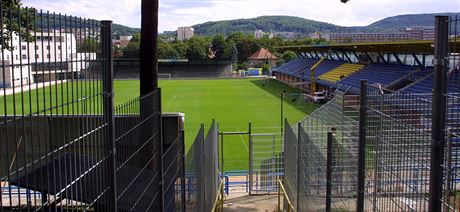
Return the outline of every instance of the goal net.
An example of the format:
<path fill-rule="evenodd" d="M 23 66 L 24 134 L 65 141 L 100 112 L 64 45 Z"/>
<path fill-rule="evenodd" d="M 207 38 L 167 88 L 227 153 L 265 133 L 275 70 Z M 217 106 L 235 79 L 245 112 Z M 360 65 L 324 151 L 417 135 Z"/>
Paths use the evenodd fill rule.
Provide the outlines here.
<path fill-rule="evenodd" d="M 172 73 L 158 73 L 158 79 L 169 80 L 171 80 L 172 79 L 171 74 Z"/>

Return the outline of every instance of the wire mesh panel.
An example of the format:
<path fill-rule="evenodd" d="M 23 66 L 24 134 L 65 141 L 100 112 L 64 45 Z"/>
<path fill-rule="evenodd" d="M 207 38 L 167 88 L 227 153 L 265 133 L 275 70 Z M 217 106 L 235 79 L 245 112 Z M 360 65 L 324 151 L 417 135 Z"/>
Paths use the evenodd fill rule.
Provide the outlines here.
<path fill-rule="evenodd" d="M 299 185 L 298 153 L 298 141 L 297 137 L 287 121 L 287 119 L 285 122 L 284 133 L 284 177 L 283 182 L 285 186 L 287 196 L 289 197 L 292 203 L 296 208 L 298 204 L 297 199 Z"/>
<path fill-rule="evenodd" d="M 163 191 L 164 211 L 183 211 L 185 206 L 185 200 L 183 195 L 185 191 L 182 183 L 183 173 L 183 162 L 184 134 L 182 130 L 174 141 L 169 147 L 165 149 L 163 155 L 162 160 L 164 164 L 163 169 L 163 173 L 164 187 Z"/>
<path fill-rule="evenodd" d="M 110 97 L 104 94 L 110 92 L 108 85 L 110 78 L 107 60 L 103 60 L 108 54 L 102 50 L 102 43 L 112 38 L 103 36 L 111 29 L 97 21 L 47 12 L 28 8 L 20 8 L 16 1 L 0 1 L 0 88 L 0 113 L 2 117 L 0 121 L 0 174 L 1 194 L 0 211 L 21 210 L 111 210 L 115 204 L 112 197 L 113 189 L 108 170 L 112 161 L 110 149 L 111 141 L 106 139 L 112 124 L 103 114 L 107 112 L 105 108 L 110 107 Z"/>
<path fill-rule="evenodd" d="M 329 207 L 335 210 L 354 210 L 356 198 L 357 147 L 358 139 L 357 104 L 358 100 L 356 96 L 346 95 L 347 89 L 344 91 L 337 90 L 334 99 L 304 119 L 299 126 L 291 128 L 286 126 L 284 149 L 285 165 L 285 176 L 284 181 L 288 195 L 299 211 L 307 211 L 324 210 L 327 208 L 326 201 L 327 198 L 331 199 Z M 333 132 L 333 144 L 329 149 L 333 154 L 330 161 L 332 165 L 328 167 L 327 162 L 328 148 L 327 141 L 328 132 Z M 330 182 L 327 182 L 328 171 L 332 176 Z M 327 183 L 331 185 L 329 194 L 327 194 Z"/>
<path fill-rule="evenodd" d="M 380 211 L 384 210 L 403 211 L 428 211 L 429 195 L 429 189 L 431 141 L 431 106 L 430 95 L 418 94 L 391 94 L 378 87 L 367 86 L 367 93 L 366 154 L 367 158 L 366 163 L 366 209 Z"/>
<path fill-rule="evenodd" d="M 446 110 L 446 120 L 445 137 L 447 145 L 446 144 L 445 161 L 445 179 L 443 191 L 444 191 L 443 201 L 443 211 L 460 211 L 460 206 L 458 194 L 460 187 L 458 183 L 460 182 L 460 103 L 460 53 L 458 50 L 460 46 L 456 43 L 460 41 L 460 17 L 456 16 L 449 17 L 449 34 L 454 44 L 453 46 L 449 46 L 448 54 L 449 64 L 447 75 L 447 79 L 446 92 L 445 96 L 447 105 Z"/>
<path fill-rule="evenodd" d="M 250 161 L 250 194 L 268 194 L 278 191 L 278 180 L 283 176 L 283 161 L 281 151 L 282 147 L 281 136 L 275 133 L 259 133 L 255 134 L 251 134 L 249 143 Z"/>
<path fill-rule="evenodd" d="M 211 211 L 215 203 L 216 198 L 219 194 L 220 184 L 221 180 L 219 173 L 218 160 L 219 156 L 218 151 L 218 136 L 219 134 L 217 124 L 213 121 L 205 138 L 204 130 L 204 126 L 202 125 L 191 147 L 186 156 L 186 207 L 187 211 Z"/>
<path fill-rule="evenodd" d="M 202 125 L 198 132 L 192 145 L 186 155 L 186 200 L 186 211 L 204 211 L 205 204 L 204 201 L 204 171 L 202 165 L 204 162 L 203 154 L 204 132 L 204 126 Z"/>
<path fill-rule="evenodd" d="M 119 210 L 140 210 L 153 211 L 161 209 L 160 203 L 162 191 L 159 185 L 162 178 L 162 172 L 159 162 L 161 162 L 161 150 L 158 144 L 161 144 L 159 127 L 161 119 L 160 109 L 160 97 L 159 90 L 146 95 L 132 100 L 118 106 L 115 110 L 116 116 L 116 137 L 115 142 L 118 150 L 116 156 L 116 170 L 117 198 Z M 170 174 L 166 169 L 165 175 L 172 177 L 164 181 L 165 190 L 171 187 L 174 174 Z"/>
<path fill-rule="evenodd" d="M 220 182 L 218 162 L 218 136 L 219 130 L 214 120 L 210 127 L 207 135 L 204 141 L 204 162 L 203 167 L 205 171 L 205 185 L 204 183 L 205 189 L 205 202 L 206 204 L 205 211 L 211 211 L 215 202 L 216 196 L 217 198 Z"/>

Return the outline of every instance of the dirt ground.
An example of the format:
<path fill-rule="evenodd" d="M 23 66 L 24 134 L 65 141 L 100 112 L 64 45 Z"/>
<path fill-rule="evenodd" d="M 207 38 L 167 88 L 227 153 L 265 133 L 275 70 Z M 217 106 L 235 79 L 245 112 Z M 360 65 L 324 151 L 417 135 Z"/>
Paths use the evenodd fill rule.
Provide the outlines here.
<path fill-rule="evenodd" d="M 252 212 L 273 212 L 277 210 L 277 195 L 267 195 L 249 196 L 248 193 L 243 192 L 239 193 L 234 192 L 227 196 L 224 207 L 224 211 L 227 212 L 247 211 Z"/>

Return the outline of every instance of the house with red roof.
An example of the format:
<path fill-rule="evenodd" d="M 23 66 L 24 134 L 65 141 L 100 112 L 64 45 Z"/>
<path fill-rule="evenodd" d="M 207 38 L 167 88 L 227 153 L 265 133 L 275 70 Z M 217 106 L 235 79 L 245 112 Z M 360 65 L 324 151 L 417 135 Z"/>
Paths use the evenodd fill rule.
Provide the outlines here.
<path fill-rule="evenodd" d="M 248 58 L 249 66 L 252 67 L 256 67 L 260 68 L 265 64 L 267 64 L 272 68 L 276 66 L 276 62 L 278 59 L 278 58 L 265 48 L 262 48 Z"/>

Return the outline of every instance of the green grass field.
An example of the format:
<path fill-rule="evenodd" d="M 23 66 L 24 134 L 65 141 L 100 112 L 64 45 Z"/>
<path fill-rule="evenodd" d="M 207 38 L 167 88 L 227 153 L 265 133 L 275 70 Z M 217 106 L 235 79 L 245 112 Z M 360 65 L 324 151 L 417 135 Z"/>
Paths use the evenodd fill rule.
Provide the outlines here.
<path fill-rule="evenodd" d="M 220 124 L 220 131 L 247 131 L 249 122 L 251 122 L 255 133 L 280 133 L 280 94 L 284 89 L 288 93 L 284 106 L 284 116 L 292 123 L 299 121 L 312 111 L 316 109 L 319 105 L 311 104 L 297 104 L 289 94 L 300 92 L 296 89 L 286 86 L 271 79 L 268 84 L 264 86 L 265 79 L 243 79 L 239 80 L 229 79 L 227 80 L 181 80 L 159 81 L 162 89 L 162 104 L 163 112 L 180 112 L 185 114 L 186 145 L 188 149 L 192 143 L 201 123 L 205 124 L 206 133 L 213 118 Z M 51 102 L 67 102 L 59 96 L 65 97 L 73 93 L 67 89 L 66 83 L 25 93 L 21 95 L 16 95 L 14 108 L 13 96 L 0 97 L 0 101 L 7 101 L 8 114 L 12 114 L 15 107 L 17 115 L 23 112 L 26 114 L 49 107 Z M 226 170 L 248 170 L 248 149 L 247 151 L 248 140 L 247 136 L 232 136 L 225 139 L 225 148 L 224 153 Z M 115 81 L 115 106 L 139 96 L 139 81 Z M 74 97 L 83 97 L 86 90 L 93 87 L 79 84 L 78 92 L 74 90 Z M 65 108 L 63 109 L 54 109 L 54 113 L 68 113 L 71 109 Z M 0 115 L 5 113 L 5 107 L 0 109 Z M 21 107 L 23 100 L 26 106 L 25 110 Z M 29 97 L 33 103 L 29 108 Z"/>

